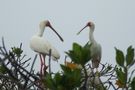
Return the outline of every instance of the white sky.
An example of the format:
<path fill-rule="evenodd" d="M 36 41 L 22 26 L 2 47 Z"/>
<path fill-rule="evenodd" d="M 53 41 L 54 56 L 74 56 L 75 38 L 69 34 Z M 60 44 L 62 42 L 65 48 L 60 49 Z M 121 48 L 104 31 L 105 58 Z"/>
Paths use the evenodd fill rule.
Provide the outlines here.
<path fill-rule="evenodd" d="M 25 53 L 30 57 L 34 58 L 35 52 L 32 51 L 29 47 L 29 41 L 32 35 L 36 33 L 39 28 L 39 22 L 42 20 L 48 19 L 57 31 L 64 39 L 64 43 L 61 42 L 54 32 L 47 28 L 47 29 L 44 33 L 44 37 L 45 37 L 57 48 L 61 55 L 61 59 L 60 59 L 59 63 L 63 63 L 64 58 L 65 54 L 64 51 L 70 50 L 73 42 L 77 42 L 83 45 L 88 41 L 88 28 L 81 33 L 81 34 L 77 36 L 76 33 L 90 20 L 94 22 L 96 26 L 94 34 L 95 36 L 95 40 L 96 40 L 101 44 L 103 53 L 102 56 L 102 63 L 107 63 L 105 62 L 112 64 L 115 62 L 115 52 L 114 47 L 118 47 L 119 49 L 126 50 L 126 49 L 129 45 L 133 45 L 134 48 L 135 44 L 135 1 L 133 0 L 1 0 L 0 3 L 0 39 L 3 35 L 4 36 L 7 47 L 15 46 L 19 46 L 22 41 L 23 45 L 24 53 Z M 58 64 L 55 62 L 53 62 L 53 71 L 58 71 Z M 35 68 L 39 71 L 39 64 L 38 58 L 36 62 Z"/>

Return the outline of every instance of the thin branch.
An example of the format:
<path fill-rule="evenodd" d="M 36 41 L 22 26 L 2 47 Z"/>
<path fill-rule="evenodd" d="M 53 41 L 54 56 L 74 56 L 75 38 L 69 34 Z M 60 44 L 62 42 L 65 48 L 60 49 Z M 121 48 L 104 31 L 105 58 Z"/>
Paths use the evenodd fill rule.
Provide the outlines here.
<path fill-rule="evenodd" d="M 49 53 L 49 73 L 51 73 L 51 56 L 52 50 L 50 48 Z"/>
<path fill-rule="evenodd" d="M 108 81 L 111 86 L 112 84 L 113 89 L 116 90 L 117 90 L 113 84 L 111 83 L 113 82 Z"/>
<path fill-rule="evenodd" d="M 30 74 L 33 70 L 33 69 L 35 62 L 37 58 L 37 54 L 36 54 L 31 67 Z"/>
<path fill-rule="evenodd" d="M 4 38 L 2 36 L 2 45 L 5 52 L 6 55 L 7 53 L 7 51 L 5 47 Z"/>

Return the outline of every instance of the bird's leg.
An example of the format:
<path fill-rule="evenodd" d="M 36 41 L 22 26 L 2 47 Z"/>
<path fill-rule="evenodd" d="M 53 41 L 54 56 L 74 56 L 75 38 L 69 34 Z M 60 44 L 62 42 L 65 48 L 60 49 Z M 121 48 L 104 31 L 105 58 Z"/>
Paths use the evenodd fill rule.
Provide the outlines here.
<path fill-rule="evenodd" d="M 41 63 L 40 73 L 42 76 L 42 74 L 43 62 L 41 54 L 39 54 Z"/>
<path fill-rule="evenodd" d="M 43 55 L 43 65 L 44 63 L 43 74 L 46 70 L 47 68 L 45 61 L 45 59 L 46 55 Z"/>

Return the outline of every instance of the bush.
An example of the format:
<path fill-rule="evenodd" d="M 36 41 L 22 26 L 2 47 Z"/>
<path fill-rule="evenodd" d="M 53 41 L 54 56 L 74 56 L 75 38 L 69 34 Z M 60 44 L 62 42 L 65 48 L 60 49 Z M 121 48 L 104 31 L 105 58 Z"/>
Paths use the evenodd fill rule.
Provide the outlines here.
<path fill-rule="evenodd" d="M 110 64 L 104 63 L 105 64 L 100 64 L 101 68 L 98 72 L 93 70 L 91 66 L 91 58 L 90 53 L 91 53 L 89 49 L 91 46 L 88 42 L 86 45 L 82 46 L 77 43 L 73 43 L 73 45 L 72 49 L 66 52 L 65 52 L 71 60 L 70 62 L 65 60 L 65 64 L 60 64 L 62 70 L 56 73 L 51 72 L 51 69 L 50 64 L 52 63 L 49 63 L 49 68 L 48 66 L 49 71 L 45 70 L 44 75 L 40 75 L 39 73 L 35 72 L 33 68 L 37 55 L 35 55 L 35 57 L 32 63 L 30 62 L 31 58 L 26 59 L 26 55 L 23 52 L 21 43 L 19 47 L 11 47 L 11 50 L 7 50 L 4 43 L 4 39 L 2 37 L 2 44 L 0 47 L 0 90 L 35 90 L 39 89 L 44 90 L 107 90 L 112 89 L 117 90 L 122 89 L 131 90 L 135 90 L 135 75 L 134 77 L 135 68 L 131 69 L 134 65 L 135 61 L 134 56 L 134 49 L 132 46 L 128 46 L 126 55 L 120 50 L 116 48 L 115 47 L 116 55 L 116 64 L 118 64 L 114 66 Z M 30 70 L 27 69 L 30 68 Z M 49 60 L 51 59 L 50 57 Z"/>

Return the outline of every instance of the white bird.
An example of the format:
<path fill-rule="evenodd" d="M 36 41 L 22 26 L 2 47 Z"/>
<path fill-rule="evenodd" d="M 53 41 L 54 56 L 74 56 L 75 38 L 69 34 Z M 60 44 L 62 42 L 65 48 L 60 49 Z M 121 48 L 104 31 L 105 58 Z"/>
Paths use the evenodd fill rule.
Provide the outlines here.
<path fill-rule="evenodd" d="M 60 58 L 60 54 L 59 53 L 49 42 L 50 41 L 48 41 L 42 37 L 43 35 L 43 33 L 46 27 L 49 27 L 50 28 L 57 34 L 61 41 L 63 41 L 62 37 L 60 36 L 52 26 L 48 20 L 43 20 L 45 21 L 41 21 L 39 25 L 39 29 L 40 28 L 38 32 L 33 36 L 32 37 L 30 41 L 30 48 L 36 52 L 39 53 L 40 58 L 41 62 L 41 67 L 40 72 L 41 76 L 43 71 L 44 73 L 44 69 L 47 69 L 47 66 L 45 64 L 45 58 L 47 54 L 48 56 L 51 49 L 51 56 L 53 60 L 58 60 Z"/>
<path fill-rule="evenodd" d="M 96 42 L 94 38 L 93 31 L 94 33 L 95 26 L 93 22 L 88 22 L 85 27 L 80 30 L 77 34 L 78 34 L 87 27 L 91 28 L 90 29 L 89 34 L 89 41 L 91 44 L 90 50 L 91 54 L 92 62 L 92 67 L 97 69 L 99 66 L 99 64 L 101 60 L 101 56 L 102 52 L 101 45 Z"/>

